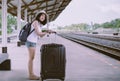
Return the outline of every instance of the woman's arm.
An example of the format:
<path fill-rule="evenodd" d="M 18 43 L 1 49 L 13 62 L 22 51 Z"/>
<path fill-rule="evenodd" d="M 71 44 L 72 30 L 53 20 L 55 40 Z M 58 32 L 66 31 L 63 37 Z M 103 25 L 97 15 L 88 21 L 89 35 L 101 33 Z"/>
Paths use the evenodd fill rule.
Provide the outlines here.
<path fill-rule="evenodd" d="M 33 24 L 34 29 L 35 27 L 35 31 L 38 36 L 42 37 L 48 33 L 46 32 L 41 32 L 43 31 L 40 32 L 38 28 L 39 25 L 37 24 L 39 24 L 38 21 L 34 21 Z"/>

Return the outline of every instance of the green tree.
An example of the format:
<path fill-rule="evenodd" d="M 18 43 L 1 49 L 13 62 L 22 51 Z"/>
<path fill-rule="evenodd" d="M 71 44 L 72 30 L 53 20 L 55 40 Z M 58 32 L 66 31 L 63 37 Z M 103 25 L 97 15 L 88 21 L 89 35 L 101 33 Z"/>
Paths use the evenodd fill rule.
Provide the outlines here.
<path fill-rule="evenodd" d="M 12 32 L 12 26 L 15 25 L 13 26 L 17 25 L 17 21 L 15 17 L 10 14 L 7 14 L 7 32 L 10 33 Z M 0 9 L 0 30 L 1 28 L 2 24 L 1 26 L 2 20 L 2 13 Z M 1 30 L 0 33 L 1 35 Z"/>
<path fill-rule="evenodd" d="M 116 25 L 115 27 L 117 28 L 117 32 L 119 32 L 120 24 L 120 19 L 115 19 Z"/>
<path fill-rule="evenodd" d="M 110 22 L 106 22 L 102 24 L 102 27 L 106 28 L 110 28 L 113 27 L 111 23 Z"/>
<path fill-rule="evenodd" d="M 7 19 L 7 27 L 8 31 L 7 29 L 8 33 L 11 33 L 12 31 L 12 26 L 15 25 L 13 26 L 17 25 L 17 19 L 13 16 L 10 14 L 8 14 Z"/>

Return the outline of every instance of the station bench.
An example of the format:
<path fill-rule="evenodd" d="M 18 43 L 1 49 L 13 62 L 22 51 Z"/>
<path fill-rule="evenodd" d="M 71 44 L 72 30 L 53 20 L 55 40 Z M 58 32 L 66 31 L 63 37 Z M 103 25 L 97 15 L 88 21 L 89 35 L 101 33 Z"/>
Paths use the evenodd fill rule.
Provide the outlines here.
<path fill-rule="evenodd" d="M 0 71 L 5 70 L 11 70 L 11 66 L 10 59 L 8 59 L 8 54 L 0 54 Z"/>

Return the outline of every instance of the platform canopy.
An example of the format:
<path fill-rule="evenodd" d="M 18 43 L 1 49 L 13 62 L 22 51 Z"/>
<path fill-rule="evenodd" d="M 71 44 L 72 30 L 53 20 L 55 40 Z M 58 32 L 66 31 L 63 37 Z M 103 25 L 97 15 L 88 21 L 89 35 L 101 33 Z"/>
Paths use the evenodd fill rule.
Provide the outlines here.
<path fill-rule="evenodd" d="M 26 8 L 27 10 L 27 19 L 30 15 L 31 16 L 35 17 L 36 13 L 37 13 L 41 10 L 44 10 L 48 13 L 50 21 L 52 21 L 56 19 L 59 15 L 66 7 L 71 1 L 72 0 L 21 0 L 21 18 L 24 19 L 24 15 Z M 7 6 L 8 8 L 7 9 L 8 13 L 13 14 L 11 15 L 17 16 L 17 10 L 18 0 L 7 0 Z M 2 0 L 0 0 L 0 7 L 1 9 Z"/>

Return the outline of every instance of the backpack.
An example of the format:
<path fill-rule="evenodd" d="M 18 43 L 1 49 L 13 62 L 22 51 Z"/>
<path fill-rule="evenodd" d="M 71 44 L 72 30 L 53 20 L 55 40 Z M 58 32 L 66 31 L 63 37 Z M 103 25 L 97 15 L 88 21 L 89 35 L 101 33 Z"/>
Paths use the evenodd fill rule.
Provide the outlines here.
<path fill-rule="evenodd" d="M 31 24 L 33 23 L 27 23 L 27 24 L 23 26 L 23 27 L 20 31 L 19 36 L 19 40 L 22 42 L 26 42 L 27 41 L 27 37 L 36 29 L 34 29 L 31 31 L 30 32 L 31 28 Z"/>

